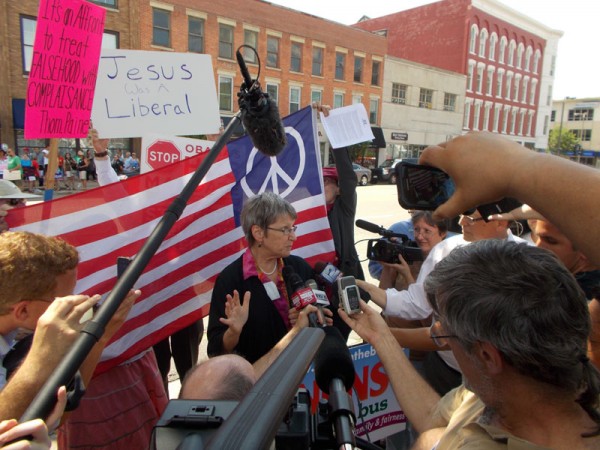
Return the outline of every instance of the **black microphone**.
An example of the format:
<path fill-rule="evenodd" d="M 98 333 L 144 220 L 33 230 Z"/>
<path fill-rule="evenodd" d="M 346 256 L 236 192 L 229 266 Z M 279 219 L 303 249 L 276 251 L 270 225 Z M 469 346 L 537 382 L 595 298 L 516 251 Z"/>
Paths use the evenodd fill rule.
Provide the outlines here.
<path fill-rule="evenodd" d="M 304 282 L 291 266 L 290 266 L 284 266 L 282 273 L 286 284 L 290 305 L 294 308 L 299 311 L 303 309 L 310 304 L 317 304 L 317 298 L 311 287 L 305 287 Z M 308 319 L 311 327 L 320 327 L 315 313 L 308 313 Z M 285 271 L 286 267 L 290 268 Z"/>
<path fill-rule="evenodd" d="M 256 53 L 255 49 L 247 45 L 241 45 L 236 52 L 236 58 L 244 81 L 238 94 L 238 106 L 245 111 L 242 120 L 245 129 L 257 149 L 267 156 L 276 156 L 283 150 L 287 143 L 285 131 L 277 106 L 273 100 L 269 98 L 268 93 L 263 93 L 258 80 L 252 80 L 240 49 L 244 47 L 252 49 Z"/>
<path fill-rule="evenodd" d="M 374 233 L 379 234 L 384 237 L 388 238 L 393 237 L 399 237 L 404 241 L 408 240 L 408 236 L 403 234 L 393 232 L 384 228 L 384 227 L 375 224 L 361 219 L 357 219 L 355 223 L 356 226 L 367 231 Z"/>
<path fill-rule="evenodd" d="M 326 334 L 324 340 L 315 356 L 314 363 L 315 380 L 319 388 L 329 395 L 329 414 L 333 423 L 338 448 L 342 448 L 348 445 L 355 446 L 354 428 L 355 416 L 352 403 L 347 391 L 352 388 L 355 377 L 354 367 L 350 353 L 339 330 L 334 327 L 323 328 Z"/>
<path fill-rule="evenodd" d="M 337 280 L 341 274 L 340 270 L 332 264 L 328 262 L 319 261 L 315 263 L 314 267 L 314 271 L 317 273 L 317 277 L 322 284 L 333 285 Z"/>

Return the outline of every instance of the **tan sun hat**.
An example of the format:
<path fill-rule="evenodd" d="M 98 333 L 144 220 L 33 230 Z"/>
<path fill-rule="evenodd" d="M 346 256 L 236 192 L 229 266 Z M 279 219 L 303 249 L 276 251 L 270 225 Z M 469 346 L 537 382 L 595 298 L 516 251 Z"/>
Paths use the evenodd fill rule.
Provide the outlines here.
<path fill-rule="evenodd" d="M 0 199 L 14 199 L 35 198 L 39 198 L 39 195 L 30 194 L 22 192 L 15 184 L 7 180 L 0 179 Z"/>

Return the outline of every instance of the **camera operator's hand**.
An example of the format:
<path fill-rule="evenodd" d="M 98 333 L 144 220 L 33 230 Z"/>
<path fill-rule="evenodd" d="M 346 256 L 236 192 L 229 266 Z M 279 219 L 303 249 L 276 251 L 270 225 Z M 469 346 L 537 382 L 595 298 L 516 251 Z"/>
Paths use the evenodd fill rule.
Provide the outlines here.
<path fill-rule="evenodd" d="M 341 308 L 337 311 L 339 315 L 345 323 L 349 326 L 363 339 L 368 342 L 376 348 L 383 340 L 388 339 L 395 340 L 389 328 L 381 314 L 370 307 L 361 299 L 359 302 L 361 313 L 349 315 Z"/>
<path fill-rule="evenodd" d="M 434 217 L 449 218 L 454 217 L 471 208 L 507 197 L 519 198 L 518 193 L 513 185 L 516 179 L 522 176 L 521 170 L 535 163 L 531 160 L 536 157 L 536 153 L 527 150 L 519 144 L 497 135 L 486 132 L 473 132 L 438 145 L 429 147 L 422 153 L 418 163 L 437 167 L 449 174 L 456 186 L 456 191 L 448 201 L 436 209 Z"/>
<path fill-rule="evenodd" d="M 38 365 L 46 367 L 55 367 L 60 361 L 77 338 L 83 326 L 81 319 L 85 313 L 93 307 L 100 299 L 99 295 L 90 296 L 84 295 L 72 295 L 54 299 L 38 320 L 30 352 L 26 360 L 31 356 L 35 355 Z"/>
<path fill-rule="evenodd" d="M 542 215 L 529 206 L 524 203 L 521 207 L 516 208 L 509 212 L 500 214 L 495 214 L 488 216 L 488 220 L 546 220 Z"/>
<path fill-rule="evenodd" d="M 399 263 L 396 264 L 379 261 L 383 268 L 379 286 L 381 288 L 390 288 L 395 287 L 395 284 L 398 273 L 403 277 L 407 285 L 414 283 L 415 281 L 410 268 L 408 264 L 401 254 L 398 254 Z"/>
<path fill-rule="evenodd" d="M 16 419 L 11 419 L 0 422 L 0 440 L 1 450 L 39 450 L 50 449 L 52 444 L 46 425 L 41 419 L 36 419 L 19 424 Z M 14 443 L 6 445 L 9 441 Z"/>

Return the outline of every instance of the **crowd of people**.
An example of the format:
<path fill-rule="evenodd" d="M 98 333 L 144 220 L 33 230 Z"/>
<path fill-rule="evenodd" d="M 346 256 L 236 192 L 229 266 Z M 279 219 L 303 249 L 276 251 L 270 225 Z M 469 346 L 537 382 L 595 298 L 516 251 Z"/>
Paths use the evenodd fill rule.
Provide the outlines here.
<path fill-rule="evenodd" d="M 292 301 L 291 273 L 303 283 L 323 277 L 293 250 L 298 230 L 296 209 L 280 195 L 267 191 L 246 200 L 240 219 L 247 245 L 243 253 L 218 275 L 212 294 L 207 335 L 209 360 L 198 363 L 197 347 L 202 334 L 197 325 L 180 345 L 171 340 L 99 375 L 93 372 L 104 345 L 117 330 L 140 292 L 132 290 L 79 371 L 87 390 L 75 414 L 63 415 L 58 439 L 60 448 L 147 448 L 152 428 L 167 403 L 165 372 L 174 347 L 184 348 L 181 399 L 241 399 L 315 312 L 321 325 L 338 327 L 346 339 L 351 329 L 375 348 L 411 426 L 414 449 L 587 449 L 600 447 L 600 233 L 597 229 L 600 172 L 554 156 L 532 152 L 507 139 L 487 133 L 471 133 L 425 150 L 419 161 L 447 171 L 457 186 L 452 198 L 433 212 L 413 211 L 410 222 L 394 226 L 407 232 L 421 251 L 423 261 L 410 264 L 399 254 L 397 261 L 370 265 L 380 284 L 366 283 L 354 244 L 354 222 L 356 211 L 356 181 L 347 149 L 333 149 L 335 167 L 323 169 L 324 200 L 335 246 L 334 264 L 342 274 L 354 276 L 361 291 L 360 313 L 349 315 L 339 308 L 335 286 L 320 286 L 330 294 L 331 307 L 322 316 L 313 305 L 298 311 Z M 81 329 L 81 318 L 100 298 L 73 294 L 78 260 L 77 250 L 62 240 L 24 232 L 8 232 L 3 217 L 30 196 L 5 179 L 0 181 L 0 219 L 4 224 L 0 240 L 0 413 L 0 446 L 20 436 L 41 445 L 47 444 L 47 428 L 55 425 L 66 403 L 64 388 L 59 389 L 57 408 L 45 422 L 15 423 Z M 107 151 L 108 141 L 92 133 L 97 177 L 101 185 L 120 181 L 119 173 Z M 525 206 L 508 213 L 483 218 L 476 206 L 508 196 L 519 199 Z M 511 220 L 529 220 L 531 235 L 526 241 L 510 231 Z M 458 217 L 462 233 L 449 233 L 447 220 Z M 17 358 L 12 352 L 23 341 L 27 347 Z M 381 313 L 365 303 L 368 299 L 380 307 Z M 328 107 L 314 106 L 327 115 Z"/>

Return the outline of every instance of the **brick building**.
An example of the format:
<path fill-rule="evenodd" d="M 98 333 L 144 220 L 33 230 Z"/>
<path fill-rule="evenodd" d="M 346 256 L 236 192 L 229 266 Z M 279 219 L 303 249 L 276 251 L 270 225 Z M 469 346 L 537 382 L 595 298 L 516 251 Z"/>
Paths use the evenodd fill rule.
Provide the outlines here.
<path fill-rule="evenodd" d="M 459 73 L 466 75 L 466 91 L 463 120 L 463 130 L 488 130 L 506 135 L 531 148 L 546 148 L 557 43 L 562 33 L 549 28 L 495 0 L 443 0 L 434 3 L 378 18 L 364 20 L 353 26 L 387 36 L 389 55 Z"/>
<path fill-rule="evenodd" d="M 236 59 L 236 51 L 243 43 L 257 49 L 258 58 L 248 48 L 242 51 L 251 74 L 254 78 L 258 71 L 258 59 L 261 65 L 260 80 L 263 87 L 278 104 L 281 115 L 285 116 L 316 101 L 338 107 L 362 102 L 369 114 L 371 124 L 379 126 L 381 114 L 382 80 L 387 43 L 386 38 L 314 16 L 259 0 L 223 0 L 218 2 L 203 0 L 178 0 L 169 2 L 150 1 L 141 8 L 140 31 L 143 50 L 171 50 L 180 52 L 193 51 L 212 55 L 221 114 L 225 125 L 237 110 L 236 95 L 242 80 Z"/>
<path fill-rule="evenodd" d="M 236 49 L 244 43 L 257 49 L 261 64 L 260 80 L 263 88 L 277 101 L 282 117 L 316 101 L 337 107 L 363 102 L 373 125 L 380 124 L 384 62 L 387 46 L 387 38 L 260 0 L 222 0 L 218 2 L 205 0 L 150 1 L 146 0 L 98 0 L 93 2 L 108 8 L 103 46 L 145 50 L 207 53 L 212 55 L 221 113 L 225 123 L 237 112 L 237 92 L 242 81 L 235 55 Z M 10 2 L 0 13 L 0 20 L 6 25 L 0 40 L 0 49 L 9 70 L 0 74 L 0 121 L 2 141 L 21 146 L 43 146 L 44 142 L 27 142 L 22 139 L 23 108 L 39 1 L 24 0 L 20 2 Z M 243 50 L 252 77 L 256 77 L 258 70 L 257 60 L 252 52 Z M 60 142 L 62 147 L 74 145 L 69 142 Z"/>

